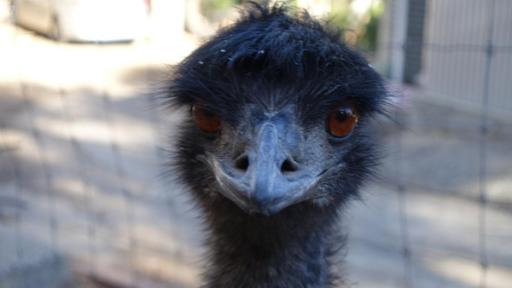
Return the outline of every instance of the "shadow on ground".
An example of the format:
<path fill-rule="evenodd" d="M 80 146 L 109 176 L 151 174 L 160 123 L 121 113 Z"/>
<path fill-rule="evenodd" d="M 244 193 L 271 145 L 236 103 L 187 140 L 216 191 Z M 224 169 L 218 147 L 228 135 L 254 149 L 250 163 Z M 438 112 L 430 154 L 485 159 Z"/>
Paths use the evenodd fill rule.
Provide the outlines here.
<path fill-rule="evenodd" d="M 172 141 L 175 123 L 180 116 L 154 108 L 147 92 L 162 87 L 172 67 L 130 66 L 117 74 L 113 85 L 56 88 L 25 80 L 0 84 L 0 258 L 7 259 L 0 264 L 0 283 L 55 281 L 45 287 L 73 285 L 109 287 L 197 287 L 201 255 L 201 237 L 196 208 L 188 202 L 182 188 L 169 181 L 172 175 L 162 175 L 166 141 Z M 347 264 L 350 279 L 361 287 L 404 287 L 404 267 L 409 267 L 418 287 L 472 287 L 477 278 L 458 275 L 478 275 L 478 231 L 480 158 L 479 153 L 479 116 L 419 101 L 414 101 L 407 109 L 406 129 L 399 132 L 393 122 L 382 119 L 376 120 L 375 131 L 382 139 L 386 157 L 375 182 L 364 189 L 364 202 L 353 205 L 346 217 L 350 238 Z M 512 197 L 510 193 L 512 169 L 509 152 L 512 141 L 510 124 L 493 121 L 487 144 L 486 174 L 489 196 L 488 254 L 490 262 L 491 280 L 498 288 L 512 278 L 512 254 L 502 248 L 512 241 L 510 229 Z M 398 196 L 395 187 L 400 180 L 404 183 L 407 222 L 411 261 L 404 264 L 403 251 L 404 247 Z M 55 267 L 53 276 L 42 281 L 34 269 Z M 403 163 L 397 164 L 399 154 Z"/>

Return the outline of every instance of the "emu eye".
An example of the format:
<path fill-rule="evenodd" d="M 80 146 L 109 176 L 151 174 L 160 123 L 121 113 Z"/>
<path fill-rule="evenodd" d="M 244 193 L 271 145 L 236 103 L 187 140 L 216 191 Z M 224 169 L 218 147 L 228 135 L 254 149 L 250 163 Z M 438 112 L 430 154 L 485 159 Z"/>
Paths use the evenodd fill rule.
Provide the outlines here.
<path fill-rule="evenodd" d="M 193 105 L 192 110 L 193 117 L 195 122 L 199 129 L 200 129 L 204 132 L 209 133 L 214 133 L 219 131 L 221 127 L 221 122 L 218 116 L 203 107 L 199 105 Z"/>
<path fill-rule="evenodd" d="M 344 105 L 338 107 L 329 113 L 327 120 L 326 127 L 327 131 L 334 137 L 345 137 L 354 129 L 357 124 L 358 120 L 358 116 L 355 109 L 352 105 Z"/>

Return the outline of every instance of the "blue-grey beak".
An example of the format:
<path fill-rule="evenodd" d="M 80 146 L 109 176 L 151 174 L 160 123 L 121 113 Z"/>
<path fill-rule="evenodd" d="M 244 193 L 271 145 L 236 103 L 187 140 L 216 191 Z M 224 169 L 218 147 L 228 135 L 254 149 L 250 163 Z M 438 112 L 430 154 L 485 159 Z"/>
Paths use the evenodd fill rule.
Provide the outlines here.
<path fill-rule="evenodd" d="M 308 198 L 313 187 L 319 178 L 309 169 L 294 160 L 290 146 L 294 146 L 283 135 L 291 134 L 281 130 L 290 128 L 279 127 L 271 122 L 266 122 L 257 130 L 255 145 L 248 147 L 236 160 L 229 162 L 214 161 L 214 168 L 217 181 L 221 186 L 223 195 L 231 200 L 246 212 L 268 215 L 274 214 L 291 205 Z"/>

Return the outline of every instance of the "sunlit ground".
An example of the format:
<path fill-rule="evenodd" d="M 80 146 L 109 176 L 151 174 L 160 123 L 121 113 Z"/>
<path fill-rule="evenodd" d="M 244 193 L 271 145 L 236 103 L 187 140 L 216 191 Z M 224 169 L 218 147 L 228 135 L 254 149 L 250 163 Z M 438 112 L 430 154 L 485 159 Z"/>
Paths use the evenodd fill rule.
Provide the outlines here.
<path fill-rule="evenodd" d="M 156 116 L 157 109 L 150 103 L 149 93 L 157 90 L 169 76 L 170 66 L 186 55 L 195 45 L 194 39 L 184 36 L 171 43 L 155 43 L 149 40 L 142 40 L 129 44 L 98 45 L 57 43 L 3 22 L 0 27 L 1 56 L 0 109 L 1 189 L 0 225 L 2 239 L 0 273 L 2 281 L 9 287 L 20 281 L 33 285 L 50 287 L 61 281 L 75 281 L 85 275 L 94 274 L 97 278 L 125 285 L 137 283 L 142 287 L 156 287 L 160 284 L 191 287 L 197 283 L 196 259 L 199 237 L 189 235 L 195 233 L 181 227 L 192 221 L 194 213 L 183 213 L 187 208 L 182 203 L 175 187 L 161 179 L 161 143 L 165 138 L 159 134 L 159 126 L 172 121 L 172 115 Z M 47 277 L 22 275 L 39 268 Z M 65 264 L 52 264 L 54 252 Z"/>

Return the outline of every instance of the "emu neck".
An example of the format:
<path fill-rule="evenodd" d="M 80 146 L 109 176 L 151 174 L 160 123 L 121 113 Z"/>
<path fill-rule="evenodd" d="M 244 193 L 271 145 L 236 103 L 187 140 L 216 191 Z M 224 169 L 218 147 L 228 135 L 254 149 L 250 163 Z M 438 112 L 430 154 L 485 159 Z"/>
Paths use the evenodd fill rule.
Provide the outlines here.
<path fill-rule="evenodd" d="M 332 227 L 335 219 L 335 213 L 325 212 L 313 211 L 305 207 L 297 207 L 271 217 L 247 215 L 234 206 L 229 209 L 223 209 L 213 212 L 210 218 L 211 222 L 211 228 L 210 242 L 212 255 L 211 262 L 207 274 L 207 287 L 328 287 L 332 280 L 329 270 L 329 256 L 331 256 Z"/>

